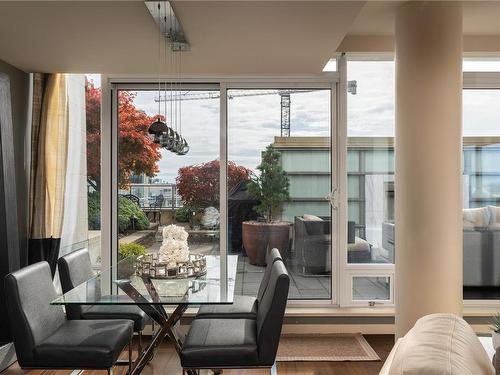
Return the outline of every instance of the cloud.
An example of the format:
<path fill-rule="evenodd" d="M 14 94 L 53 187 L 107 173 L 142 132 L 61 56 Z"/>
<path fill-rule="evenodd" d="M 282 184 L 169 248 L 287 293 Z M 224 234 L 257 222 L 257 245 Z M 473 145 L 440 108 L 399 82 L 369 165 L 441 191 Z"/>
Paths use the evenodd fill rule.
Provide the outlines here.
<path fill-rule="evenodd" d="M 357 137 L 395 136 L 395 124 L 394 61 L 348 61 L 348 80 L 357 80 L 358 91 L 356 95 L 348 94 L 348 136 Z M 228 158 L 251 169 L 255 169 L 260 162 L 261 151 L 281 134 L 281 104 L 279 95 L 238 96 L 245 93 L 257 92 L 260 90 L 230 90 L 229 95 L 233 96 L 228 101 Z M 169 182 L 174 182 L 178 169 L 183 166 L 202 163 L 218 158 L 220 150 L 219 137 L 219 100 L 215 99 L 182 101 L 182 135 L 189 141 L 190 151 L 186 156 L 179 156 L 163 149 L 159 166 L 161 171 L 158 176 Z M 291 95 L 291 136 L 330 136 L 330 118 L 331 114 L 329 90 L 316 90 L 308 93 L 296 93 Z M 464 90 L 464 135 L 500 135 L 500 115 L 497 109 L 500 102 L 500 90 Z M 157 95 L 157 91 L 138 91 L 134 104 L 149 115 L 158 114 L 158 104 L 154 100 Z M 170 103 L 167 103 L 167 123 L 171 123 L 172 116 Z M 162 103 L 161 112 L 166 112 Z M 261 90 L 262 94 L 270 90 Z"/>

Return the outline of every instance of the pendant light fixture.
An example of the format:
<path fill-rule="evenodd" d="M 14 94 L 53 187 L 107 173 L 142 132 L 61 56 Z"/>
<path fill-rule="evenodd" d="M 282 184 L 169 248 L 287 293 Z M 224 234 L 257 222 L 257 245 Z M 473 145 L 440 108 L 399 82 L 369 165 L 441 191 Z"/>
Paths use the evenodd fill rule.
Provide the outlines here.
<path fill-rule="evenodd" d="M 154 8 L 150 6 L 150 2 L 145 2 L 154 19 L 157 20 L 159 29 L 158 44 L 158 113 L 157 119 L 150 125 L 148 132 L 151 136 L 154 142 L 166 149 L 179 155 L 185 155 L 189 150 L 189 146 L 187 140 L 182 137 L 182 108 L 181 79 L 182 51 L 189 50 L 189 45 L 186 40 L 180 24 L 177 19 L 169 2 L 160 0 L 157 4 L 157 18 L 155 14 Z M 171 69 L 170 94 L 170 113 L 169 120 L 170 126 L 167 125 L 167 81 L 166 77 L 163 85 L 164 115 L 165 121 L 162 121 L 161 110 L 161 104 L 162 98 L 161 93 L 162 56 L 161 52 L 162 40 L 162 33 L 165 37 L 163 62 L 166 67 L 167 63 L 167 47 L 170 46 L 170 65 Z M 175 84 L 172 82 L 175 78 Z"/>
<path fill-rule="evenodd" d="M 164 65 L 167 66 L 167 53 L 168 41 L 171 37 L 172 33 L 171 21 L 172 17 L 172 9 L 169 5 L 168 10 L 168 19 L 167 16 L 167 11 L 165 8 L 165 13 L 163 18 L 166 36 L 165 40 L 164 49 Z M 168 118 L 170 123 L 170 127 L 168 127 L 168 131 L 165 137 L 164 144 L 161 146 L 170 151 L 173 151 L 174 139 L 175 136 L 172 128 L 173 118 L 171 112 Z M 165 118 L 167 118 L 167 86 L 168 84 L 167 79 L 165 76 L 164 85 L 164 108 Z M 170 70 L 172 66 L 170 63 Z"/>
<path fill-rule="evenodd" d="M 159 102 L 157 119 L 152 123 L 148 129 L 148 133 L 152 139 L 154 143 L 161 144 L 164 134 L 168 132 L 168 127 L 166 123 L 161 120 L 161 101 Z M 158 22 L 159 26 L 158 43 L 158 63 L 159 67 L 158 74 L 158 94 L 161 95 L 161 84 L 160 80 L 161 76 L 161 2 L 158 2 L 157 6 L 158 8 Z"/>

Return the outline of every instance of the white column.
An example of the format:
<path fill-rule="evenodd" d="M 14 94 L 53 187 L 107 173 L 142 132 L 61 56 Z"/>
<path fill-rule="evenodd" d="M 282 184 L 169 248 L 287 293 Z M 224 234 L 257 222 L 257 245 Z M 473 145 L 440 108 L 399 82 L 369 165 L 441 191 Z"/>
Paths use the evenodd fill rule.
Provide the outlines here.
<path fill-rule="evenodd" d="M 418 318 L 436 312 L 462 313 L 462 189 L 461 172 L 462 126 L 462 7 L 460 2 L 430 2 L 408 2 L 400 7 L 396 16 L 396 247 L 396 337 L 401 337 L 410 329 Z"/>

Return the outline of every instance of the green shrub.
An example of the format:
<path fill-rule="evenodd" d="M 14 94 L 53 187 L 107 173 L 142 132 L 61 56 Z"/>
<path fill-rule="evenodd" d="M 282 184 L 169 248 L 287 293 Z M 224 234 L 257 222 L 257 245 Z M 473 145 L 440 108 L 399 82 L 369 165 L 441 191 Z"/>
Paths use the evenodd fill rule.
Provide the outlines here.
<path fill-rule="evenodd" d="M 118 252 L 119 254 L 119 258 L 122 259 L 130 257 L 139 257 L 139 256 L 147 254 L 146 248 L 142 245 L 135 243 L 128 243 L 126 244 L 120 243 Z"/>
<path fill-rule="evenodd" d="M 101 221 L 100 208 L 100 197 L 99 192 L 93 192 L 88 194 L 88 230 L 100 230 L 101 224 L 100 226 Z"/>
<path fill-rule="evenodd" d="M 176 210 L 174 216 L 175 220 L 180 223 L 188 223 L 192 215 L 192 210 L 189 208 L 185 206 Z"/>
<path fill-rule="evenodd" d="M 259 214 L 265 217 L 266 221 L 269 223 L 274 221 L 277 214 L 281 209 L 282 203 L 288 201 L 289 197 L 289 179 L 286 173 L 282 168 L 280 164 L 280 152 L 276 151 L 272 145 L 269 145 L 263 153 L 260 165 L 257 168 L 261 174 L 253 176 L 248 186 L 248 192 L 250 196 L 261 202 L 253 209 Z"/>
<path fill-rule="evenodd" d="M 149 229 L 150 223 L 146 215 L 135 203 L 128 199 L 124 197 L 118 197 L 118 222 L 119 232 L 123 233 L 131 227 L 131 218 L 134 217 L 138 220 L 137 221 L 134 229 L 140 230 L 144 230 Z"/>
<path fill-rule="evenodd" d="M 493 317 L 491 323 L 491 327 L 494 332 L 500 333 L 500 312 L 497 312 Z"/>

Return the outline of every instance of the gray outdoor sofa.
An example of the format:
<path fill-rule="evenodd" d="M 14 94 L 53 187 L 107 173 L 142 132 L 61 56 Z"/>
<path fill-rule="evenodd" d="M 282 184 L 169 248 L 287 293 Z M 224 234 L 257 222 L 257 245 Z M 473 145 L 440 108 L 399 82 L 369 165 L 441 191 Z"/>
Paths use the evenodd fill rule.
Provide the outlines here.
<path fill-rule="evenodd" d="M 305 215 L 294 217 L 294 251 L 299 260 L 299 264 L 304 274 L 316 275 L 329 273 L 331 270 L 331 239 L 330 228 L 331 224 L 329 218 L 322 218 L 311 215 Z M 354 237 L 354 229 L 349 231 L 348 256 L 348 263 L 367 263 L 371 262 L 371 245 L 366 241 L 358 237 Z"/>

